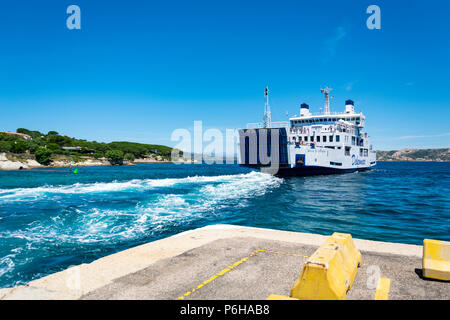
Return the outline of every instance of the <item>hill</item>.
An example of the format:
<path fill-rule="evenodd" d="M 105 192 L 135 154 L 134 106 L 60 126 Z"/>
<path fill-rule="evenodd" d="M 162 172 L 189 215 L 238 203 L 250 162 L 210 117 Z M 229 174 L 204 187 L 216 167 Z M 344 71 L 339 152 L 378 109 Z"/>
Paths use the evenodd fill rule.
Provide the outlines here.
<path fill-rule="evenodd" d="M 450 161 L 450 148 L 434 149 L 417 149 L 405 148 L 407 149 L 388 151 L 377 151 L 377 161 Z"/>
<path fill-rule="evenodd" d="M 107 143 L 79 139 L 62 135 L 55 131 L 50 131 L 46 134 L 37 131 L 33 131 L 19 127 L 15 133 L 11 132 L 0 132 L 0 151 L 5 159 L 19 163 L 24 162 L 35 161 L 41 165 L 46 165 L 63 166 L 69 163 L 75 163 L 79 164 L 84 163 L 99 164 L 103 163 L 116 164 L 130 163 L 138 159 L 150 162 L 166 162 L 171 161 L 172 148 L 167 146 L 161 145 L 147 144 L 123 141 Z"/>

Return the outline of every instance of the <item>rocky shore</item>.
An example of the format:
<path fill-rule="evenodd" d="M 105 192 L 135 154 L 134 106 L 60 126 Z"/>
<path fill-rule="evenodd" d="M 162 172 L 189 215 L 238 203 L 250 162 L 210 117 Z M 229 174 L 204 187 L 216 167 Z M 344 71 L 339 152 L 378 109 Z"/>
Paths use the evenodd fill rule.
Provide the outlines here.
<path fill-rule="evenodd" d="M 5 153 L 0 153 L 0 170 L 17 170 L 24 169 L 41 167 L 42 165 L 37 162 L 36 160 L 32 159 L 21 159 L 21 161 L 20 162 L 18 158 L 16 162 L 14 159 L 8 159 L 8 158 Z"/>
<path fill-rule="evenodd" d="M 31 158 L 23 158 L 7 156 L 7 153 L 0 153 L 0 170 L 19 170 L 36 168 L 57 167 L 66 167 L 77 166 L 81 167 L 92 166 L 104 166 L 111 165 L 110 162 L 105 159 L 94 159 L 88 158 L 83 160 L 79 162 L 73 162 L 62 160 L 53 161 L 50 165 L 43 165 L 39 163 L 35 160 Z"/>
<path fill-rule="evenodd" d="M 81 158 L 81 161 L 76 162 L 63 158 L 53 161 L 48 165 L 43 165 L 39 163 L 32 157 L 20 157 L 8 155 L 5 153 L 0 153 L 0 170 L 20 170 L 38 168 L 47 168 L 70 167 L 78 167 L 101 166 L 108 166 L 113 165 L 105 158 L 96 159 L 88 157 Z M 168 163 L 172 162 L 161 158 L 156 158 L 151 157 L 147 158 L 142 158 L 136 159 L 132 162 L 124 160 L 123 165 L 130 165 L 142 163 Z M 186 159 L 178 162 L 186 163 L 190 163 L 193 161 Z"/>

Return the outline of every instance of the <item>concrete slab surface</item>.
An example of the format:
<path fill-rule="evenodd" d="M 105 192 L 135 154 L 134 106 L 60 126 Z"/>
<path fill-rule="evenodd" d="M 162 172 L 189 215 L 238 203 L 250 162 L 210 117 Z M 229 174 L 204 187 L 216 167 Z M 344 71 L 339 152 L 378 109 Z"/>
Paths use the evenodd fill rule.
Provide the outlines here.
<path fill-rule="evenodd" d="M 304 245 L 247 237 L 242 238 L 220 239 L 186 252 L 178 256 L 162 260 L 138 272 L 116 279 L 110 284 L 83 296 L 82 299 L 176 299 L 191 291 L 184 299 L 194 300 L 223 299 L 265 299 L 271 294 L 289 295 L 293 284 L 300 274 L 305 260 L 316 250 L 316 246 Z M 363 265 L 359 269 L 355 284 L 348 294 L 347 299 L 363 299 L 374 300 L 376 284 L 376 272 L 380 269 L 380 275 L 391 279 L 390 299 L 450 299 L 450 283 L 422 280 L 416 270 L 421 268 L 421 259 L 416 257 L 406 257 L 397 255 L 363 252 Z M 199 285 L 218 274 L 229 266 L 246 257 L 250 258 L 224 274 L 219 276 L 193 292 Z"/>
<path fill-rule="evenodd" d="M 176 299 L 181 297 L 185 299 L 265 299 L 271 294 L 289 295 L 294 282 L 300 275 L 304 262 L 329 236 L 321 235 L 228 225 L 214 225 L 189 231 L 122 251 L 33 281 L 24 286 L 0 290 L 0 300 L 5 299 Z M 450 282 L 424 280 L 421 276 L 422 258 L 422 246 L 355 239 L 355 245 L 363 254 L 363 264 L 359 270 L 353 287 L 348 294 L 347 299 L 373 299 L 375 295 L 375 287 L 379 276 L 391 279 L 389 299 L 450 299 Z"/>

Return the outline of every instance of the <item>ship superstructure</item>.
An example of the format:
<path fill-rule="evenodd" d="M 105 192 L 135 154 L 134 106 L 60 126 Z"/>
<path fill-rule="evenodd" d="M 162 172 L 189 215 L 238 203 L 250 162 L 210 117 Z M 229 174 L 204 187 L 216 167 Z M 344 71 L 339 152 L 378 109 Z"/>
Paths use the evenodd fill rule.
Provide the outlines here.
<path fill-rule="evenodd" d="M 320 114 L 311 114 L 309 106 L 305 103 L 301 104 L 299 116 L 295 116 L 284 122 L 270 122 L 270 108 L 268 104 L 268 89 L 265 90 L 266 103 L 264 120 L 263 124 L 249 124 L 246 129 L 240 130 L 240 165 L 263 169 L 269 167 L 278 169 L 274 173 L 285 175 L 310 175 L 340 173 L 366 170 L 376 165 L 376 152 L 372 150 L 367 132 L 363 132 L 365 124 L 365 117 L 362 112 L 356 114 L 353 100 L 346 100 L 345 109 L 343 113 L 330 113 L 330 89 L 327 87 L 321 90 L 325 97 L 324 113 Z"/>

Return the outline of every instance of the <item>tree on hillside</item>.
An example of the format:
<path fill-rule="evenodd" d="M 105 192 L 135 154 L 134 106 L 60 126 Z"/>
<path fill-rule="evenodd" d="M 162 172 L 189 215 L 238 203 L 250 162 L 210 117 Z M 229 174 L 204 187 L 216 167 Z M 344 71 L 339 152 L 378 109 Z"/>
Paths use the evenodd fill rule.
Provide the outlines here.
<path fill-rule="evenodd" d="M 9 152 L 11 149 L 11 143 L 6 141 L 0 141 L 0 152 Z"/>
<path fill-rule="evenodd" d="M 52 153 L 56 153 L 55 154 L 59 152 L 60 150 L 61 152 L 61 149 L 59 145 L 55 143 L 48 143 L 46 146 L 48 147 L 46 148 L 52 151 Z"/>
<path fill-rule="evenodd" d="M 131 153 L 127 153 L 126 155 L 125 153 L 124 159 L 132 162 L 135 160 L 135 156 Z"/>
<path fill-rule="evenodd" d="M 19 141 L 14 141 L 11 145 L 11 152 L 18 154 L 23 153 L 27 150 L 27 144 L 23 141 L 17 140 Z"/>
<path fill-rule="evenodd" d="M 29 150 L 30 153 L 34 154 L 37 149 L 39 148 L 39 144 L 34 141 L 24 141 L 25 145 L 26 145 L 26 149 Z"/>
<path fill-rule="evenodd" d="M 11 135 L 4 133 L 0 133 L 0 140 L 3 141 L 12 141 L 10 142 L 18 141 L 22 141 L 25 139 L 21 139 L 23 138 L 17 136 Z"/>
<path fill-rule="evenodd" d="M 38 138 L 44 135 L 42 133 L 38 131 L 34 131 L 23 128 L 19 128 L 15 131 L 18 133 L 26 134 L 30 136 L 34 139 Z"/>
<path fill-rule="evenodd" d="M 120 165 L 124 162 L 123 161 L 124 155 L 122 151 L 118 150 L 110 150 L 105 153 L 105 157 L 109 160 L 111 164 Z"/>
<path fill-rule="evenodd" d="M 105 155 L 101 152 L 95 152 L 93 155 L 94 158 L 97 159 L 101 158 Z"/>
<path fill-rule="evenodd" d="M 47 142 L 52 143 L 58 144 L 60 146 L 70 145 L 72 143 L 72 139 L 68 137 L 57 135 L 48 135 L 46 138 Z"/>
<path fill-rule="evenodd" d="M 51 162 L 51 158 L 50 158 L 52 153 L 51 150 L 42 148 L 40 148 L 36 150 L 35 155 L 36 161 L 42 164 L 46 165 L 50 163 Z"/>

